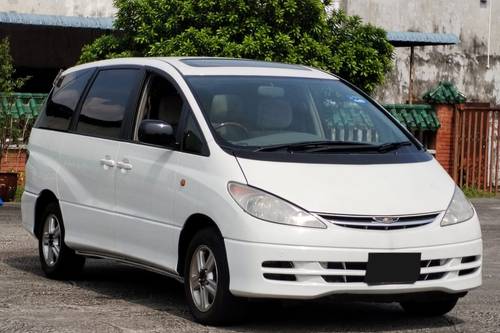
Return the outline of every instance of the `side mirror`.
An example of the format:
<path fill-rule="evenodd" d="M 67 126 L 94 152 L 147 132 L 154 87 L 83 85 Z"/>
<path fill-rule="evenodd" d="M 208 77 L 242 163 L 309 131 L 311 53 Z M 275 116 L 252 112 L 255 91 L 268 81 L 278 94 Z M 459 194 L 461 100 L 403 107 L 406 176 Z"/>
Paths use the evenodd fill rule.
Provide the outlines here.
<path fill-rule="evenodd" d="M 173 129 L 171 125 L 163 121 L 159 120 L 143 120 L 140 124 L 138 131 L 138 138 L 140 142 L 156 145 L 163 146 L 173 146 L 176 140 Z"/>

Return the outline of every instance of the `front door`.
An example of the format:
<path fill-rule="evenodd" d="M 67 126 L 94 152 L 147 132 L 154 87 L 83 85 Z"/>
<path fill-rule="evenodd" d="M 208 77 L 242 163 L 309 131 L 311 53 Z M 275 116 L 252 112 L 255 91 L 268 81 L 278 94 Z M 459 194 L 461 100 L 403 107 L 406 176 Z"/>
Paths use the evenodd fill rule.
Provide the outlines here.
<path fill-rule="evenodd" d="M 118 252 L 141 263 L 157 266 L 162 268 L 175 269 L 177 250 L 177 244 L 181 227 L 173 221 L 173 201 L 179 186 L 176 180 L 176 167 L 180 152 L 175 144 L 171 147 L 162 147 L 145 144 L 138 141 L 137 130 L 139 123 L 144 119 L 155 119 L 162 120 L 170 124 L 176 133 L 179 126 L 181 115 L 186 106 L 185 101 L 168 76 L 150 72 L 146 81 L 137 113 L 135 125 L 129 142 L 121 142 L 117 160 L 116 185 L 116 212 L 121 216 L 116 228 L 116 244 Z"/>

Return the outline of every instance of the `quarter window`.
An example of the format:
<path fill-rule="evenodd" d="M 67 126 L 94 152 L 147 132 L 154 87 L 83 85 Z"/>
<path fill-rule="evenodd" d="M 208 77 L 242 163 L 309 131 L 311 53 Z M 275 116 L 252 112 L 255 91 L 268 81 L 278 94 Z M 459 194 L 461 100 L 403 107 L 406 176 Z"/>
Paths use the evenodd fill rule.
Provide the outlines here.
<path fill-rule="evenodd" d="M 86 98 L 81 110 L 76 131 L 80 133 L 94 136 L 114 138 L 119 138 L 122 124 L 127 107 L 134 96 L 133 92 L 139 78 L 140 72 L 138 69 L 112 69 L 101 71 L 97 76 Z"/>
<path fill-rule="evenodd" d="M 204 143 L 203 137 L 197 123 L 192 114 L 189 114 L 186 123 L 183 134 L 183 151 L 198 154 L 204 155 L 208 156 L 208 150 Z"/>
<path fill-rule="evenodd" d="M 82 93 L 86 86 L 89 79 L 92 74 L 92 70 L 84 70 L 70 73 L 60 78 L 56 83 L 51 94 L 48 99 L 45 110 L 39 117 L 37 122 L 36 127 L 58 130 L 68 130 L 70 122 Z"/>

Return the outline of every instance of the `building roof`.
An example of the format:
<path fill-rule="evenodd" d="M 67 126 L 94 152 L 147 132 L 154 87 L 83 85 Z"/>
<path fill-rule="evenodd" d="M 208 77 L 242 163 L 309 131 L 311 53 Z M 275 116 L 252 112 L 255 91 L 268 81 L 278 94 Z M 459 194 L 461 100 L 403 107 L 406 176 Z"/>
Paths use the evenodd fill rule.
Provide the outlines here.
<path fill-rule="evenodd" d="M 441 126 L 435 110 L 431 105 L 423 104 L 392 104 L 383 106 L 403 125 L 410 130 L 426 130 L 435 131 Z"/>
<path fill-rule="evenodd" d="M 433 33 L 411 32 L 395 32 L 387 32 L 387 37 L 390 43 L 397 47 L 423 46 L 430 45 L 452 45 L 460 43 L 460 40 L 457 35 L 445 33 Z"/>
<path fill-rule="evenodd" d="M 41 93 L 0 93 L 0 117 L 11 116 L 14 118 L 35 118 L 39 113 L 43 104 L 43 103 L 47 96 L 47 94 Z"/>
<path fill-rule="evenodd" d="M 424 94 L 423 98 L 426 102 L 436 104 L 458 104 L 466 102 L 466 96 L 458 90 L 454 84 L 446 81 L 441 81 L 436 88 L 430 90 Z"/>
<path fill-rule="evenodd" d="M 96 29 L 109 30 L 113 29 L 113 23 L 114 19 L 111 17 L 85 17 L 69 16 L 49 15 L 29 14 L 10 12 L 0 12 L 0 24 L 15 24 L 30 25 L 45 26 L 62 27 L 77 28 Z"/>

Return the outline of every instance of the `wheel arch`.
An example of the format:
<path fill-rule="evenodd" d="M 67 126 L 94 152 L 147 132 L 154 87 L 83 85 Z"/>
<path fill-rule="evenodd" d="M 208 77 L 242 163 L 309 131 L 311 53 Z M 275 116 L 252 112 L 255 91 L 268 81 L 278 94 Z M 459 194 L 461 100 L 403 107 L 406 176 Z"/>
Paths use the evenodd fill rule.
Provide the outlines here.
<path fill-rule="evenodd" d="M 37 238 L 41 238 L 40 237 L 42 230 L 42 219 L 41 215 L 44 209 L 48 204 L 52 202 L 59 203 L 59 201 L 55 194 L 50 190 L 46 189 L 41 191 L 37 199 L 35 204 L 34 229 L 34 233 Z"/>
<path fill-rule="evenodd" d="M 180 276 L 183 276 L 184 273 L 185 259 L 190 241 L 197 232 L 205 228 L 212 228 L 217 231 L 222 238 L 222 234 L 218 226 L 215 221 L 206 215 L 197 213 L 190 216 L 186 221 L 180 234 L 178 245 L 178 250 L 177 271 Z"/>

